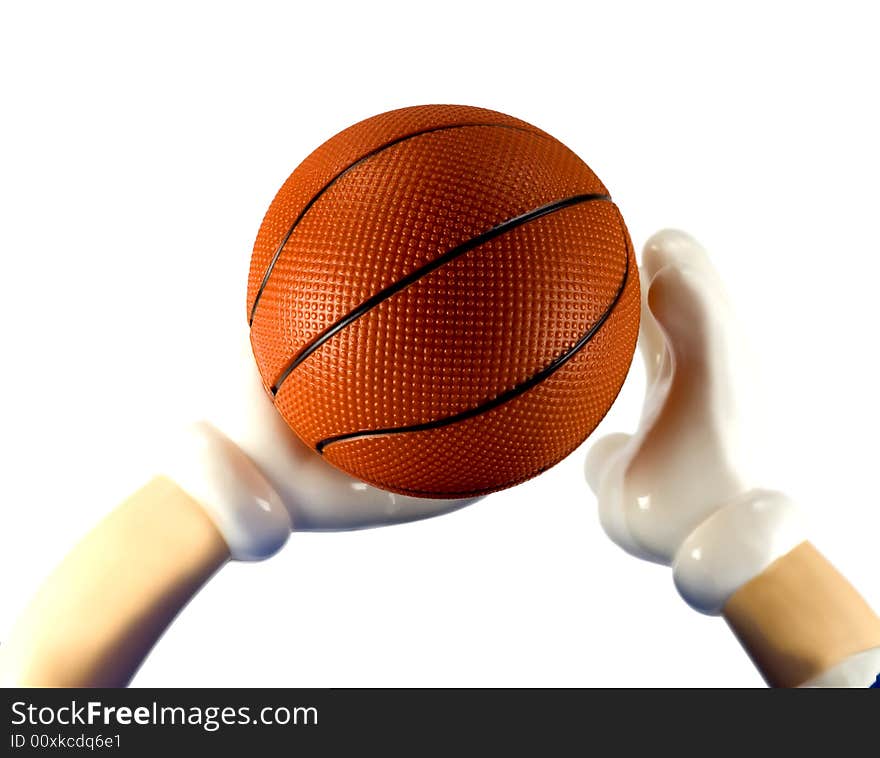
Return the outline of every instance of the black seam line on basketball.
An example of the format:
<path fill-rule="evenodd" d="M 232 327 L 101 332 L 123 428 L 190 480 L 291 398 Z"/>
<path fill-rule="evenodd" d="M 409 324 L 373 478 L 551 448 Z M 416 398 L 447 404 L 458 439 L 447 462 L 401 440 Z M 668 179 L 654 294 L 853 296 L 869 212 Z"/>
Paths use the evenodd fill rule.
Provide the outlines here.
<path fill-rule="evenodd" d="M 365 162 L 392 147 L 408 140 L 425 135 L 438 132 L 466 128 L 483 127 L 504 128 L 519 131 L 540 137 L 547 136 L 539 132 L 512 124 L 497 124 L 474 122 L 469 122 L 428 128 L 408 134 L 385 143 L 361 156 L 351 163 L 325 183 L 306 204 L 292 223 L 276 249 L 263 277 L 255 297 L 248 319 L 248 325 L 252 325 L 257 307 L 273 270 L 281 254 L 294 231 L 305 215 L 323 194 L 348 173 Z"/>
<path fill-rule="evenodd" d="M 359 318 L 383 302 L 447 263 L 511 230 L 535 220 L 572 206 L 591 201 L 611 201 L 610 195 L 592 193 L 572 196 L 546 204 L 504 221 L 442 254 L 373 295 L 321 332 L 299 351 L 282 372 L 271 388 L 272 395 L 276 395 L 284 381 L 304 360 L 328 340 Z"/>
<path fill-rule="evenodd" d="M 524 478 L 518 477 L 511 479 L 499 484 L 494 484 L 490 487 L 478 490 L 446 491 L 439 493 L 437 491 L 403 488 L 396 490 L 402 494 L 420 497 L 428 497 L 441 495 L 445 498 L 458 498 L 481 497 L 496 492 L 538 476 L 550 469 L 556 464 L 554 463 L 538 470 Z M 626 374 L 619 386 L 611 403 L 590 431 L 585 439 L 594 431 L 610 411 L 619 396 L 625 382 Z M 557 463 L 565 458 L 585 440 L 579 440 L 570 451 L 559 459 Z M 631 357 L 627 370 L 627 375 L 632 362 Z"/>
<path fill-rule="evenodd" d="M 604 312 L 582 337 L 570 348 L 523 382 L 485 402 L 466 410 L 443 418 L 417 424 L 389 428 L 357 431 L 325 438 L 317 443 L 316 450 L 320 455 L 328 445 L 345 440 L 365 437 L 426 431 L 444 427 L 481 415 L 519 396 L 544 381 L 571 359 L 592 340 L 613 312 L 621 298 L 628 280 L 630 267 L 629 263 L 630 251 L 628 243 L 625 243 L 626 255 L 625 269 L 618 289 L 613 299 Z"/>

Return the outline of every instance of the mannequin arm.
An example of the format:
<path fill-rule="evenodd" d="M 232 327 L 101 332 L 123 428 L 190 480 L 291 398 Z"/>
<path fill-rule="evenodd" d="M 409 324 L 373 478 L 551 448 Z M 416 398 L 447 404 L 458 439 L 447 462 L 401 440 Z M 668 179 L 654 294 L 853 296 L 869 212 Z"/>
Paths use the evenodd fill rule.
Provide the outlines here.
<path fill-rule="evenodd" d="M 722 609 L 724 617 L 770 685 L 788 687 L 804 684 L 852 655 L 880 646 L 880 619 L 851 585 L 809 542 L 803 542 L 733 593 Z"/>
<path fill-rule="evenodd" d="M 126 686 L 158 638 L 192 596 L 230 557 L 227 544 L 201 506 L 172 482 L 159 476 L 127 499 L 80 542 L 47 579 L 13 629 L 9 642 L 0 648 L 0 684 L 7 686 Z"/>

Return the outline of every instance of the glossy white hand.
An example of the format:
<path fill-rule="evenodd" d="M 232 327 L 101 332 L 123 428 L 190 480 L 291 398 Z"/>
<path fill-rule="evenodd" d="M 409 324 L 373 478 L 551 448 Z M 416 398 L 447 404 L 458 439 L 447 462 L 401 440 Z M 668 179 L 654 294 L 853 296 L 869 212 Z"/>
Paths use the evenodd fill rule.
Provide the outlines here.
<path fill-rule="evenodd" d="M 720 283 L 703 249 L 685 233 L 669 230 L 654 235 L 645 245 L 641 270 L 643 297 L 640 346 L 646 368 L 646 395 L 639 427 L 633 435 L 615 434 L 597 441 L 588 454 L 586 466 L 587 479 L 597 495 L 603 527 L 616 542 L 630 552 L 644 558 L 669 564 L 687 535 L 711 513 L 747 488 L 739 446 L 740 407 L 735 379 L 742 366 L 738 336 L 734 332 L 734 322 Z"/>
<path fill-rule="evenodd" d="M 792 502 L 780 493 L 750 488 L 749 455 L 741 444 L 744 421 L 752 403 L 750 366 L 723 288 L 702 247 L 689 234 L 667 229 L 651 237 L 645 246 L 641 271 L 643 296 L 640 346 L 646 367 L 646 395 L 638 428 L 633 435 L 614 434 L 597 441 L 588 454 L 585 467 L 588 482 L 597 495 L 601 522 L 608 535 L 624 549 L 642 558 L 673 566 L 675 584 L 688 603 L 704 613 L 718 613 L 730 594 L 805 539 L 803 525 Z"/>

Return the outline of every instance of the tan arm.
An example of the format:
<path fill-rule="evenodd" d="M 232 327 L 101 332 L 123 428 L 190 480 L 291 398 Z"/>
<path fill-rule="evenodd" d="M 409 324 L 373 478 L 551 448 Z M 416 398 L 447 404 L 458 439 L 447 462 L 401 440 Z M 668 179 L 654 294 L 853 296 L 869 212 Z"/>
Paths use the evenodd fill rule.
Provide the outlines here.
<path fill-rule="evenodd" d="M 0 684 L 7 686 L 125 686 L 162 633 L 198 589 L 229 559 L 228 546 L 200 506 L 170 480 L 158 477 L 130 497 L 89 533 L 51 574 L 15 626 L 8 642 L 0 648 Z"/>
<path fill-rule="evenodd" d="M 770 686 L 790 687 L 800 685 L 854 654 L 880 646 L 880 619 L 851 585 L 809 542 L 803 542 L 733 594 L 722 609 L 724 617 Z"/>

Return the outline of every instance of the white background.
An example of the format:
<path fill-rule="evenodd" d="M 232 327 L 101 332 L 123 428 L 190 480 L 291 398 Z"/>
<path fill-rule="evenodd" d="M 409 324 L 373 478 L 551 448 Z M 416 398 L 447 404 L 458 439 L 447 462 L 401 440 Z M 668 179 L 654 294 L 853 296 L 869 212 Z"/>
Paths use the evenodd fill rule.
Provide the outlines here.
<path fill-rule="evenodd" d="M 515 114 L 556 135 L 582 156 L 610 187 L 638 244 L 663 225 L 687 228 L 711 249 L 763 371 L 772 441 L 765 484 L 784 489 L 800 502 L 813 520 L 814 541 L 879 608 L 877 430 L 879 426 L 876 303 L 880 253 L 875 227 L 880 199 L 877 12 L 871 3 L 738 3 L 727 12 L 710 3 L 446 2 L 431 3 L 146 4 L 4 3 L 0 12 L 0 316 L 3 344 L 0 402 L 3 501 L 0 516 L 0 640 L 38 584 L 76 539 L 146 477 L 149 446 L 170 436 L 223 381 L 210 366 L 245 313 L 244 290 L 250 249 L 264 210 L 287 175 L 308 152 L 342 127 L 385 109 L 434 101 L 475 104 Z M 458 513 L 426 522 L 347 534 L 295 534 L 284 551 L 266 563 L 225 567 L 173 625 L 134 681 L 140 685 L 698 685 L 747 686 L 762 682 L 722 621 L 691 612 L 674 592 L 669 570 L 631 558 L 606 539 L 581 473 L 585 446 L 551 472 Z M 639 363 L 599 433 L 631 428 L 638 414 L 644 377 Z"/>

